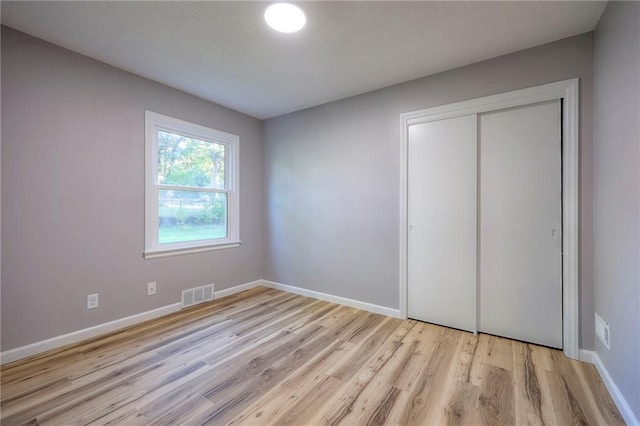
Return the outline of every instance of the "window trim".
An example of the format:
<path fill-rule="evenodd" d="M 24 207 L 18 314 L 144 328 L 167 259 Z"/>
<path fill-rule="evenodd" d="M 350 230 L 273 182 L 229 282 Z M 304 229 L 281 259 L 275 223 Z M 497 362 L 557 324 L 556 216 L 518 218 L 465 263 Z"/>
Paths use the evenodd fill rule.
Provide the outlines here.
<path fill-rule="evenodd" d="M 238 247 L 241 243 L 239 236 L 239 136 L 146 110 L 145 115 L 145 245 L 143 254 L 144 258 L 153 258 Z M 181 135 L 192 138 L 225 145 L 225 189 L 207 188 L 193 188 L 199 191 L 203 189 L 207 192 L 227 194 L 227 237 L 223 238 L 181 242 L 165 244 L 159 244 L 158 190 L 165 188 L 174 187 L 176 185 L 164 185 L 156 183 L 158 160 L 158 134 L 160 130 Z"/>

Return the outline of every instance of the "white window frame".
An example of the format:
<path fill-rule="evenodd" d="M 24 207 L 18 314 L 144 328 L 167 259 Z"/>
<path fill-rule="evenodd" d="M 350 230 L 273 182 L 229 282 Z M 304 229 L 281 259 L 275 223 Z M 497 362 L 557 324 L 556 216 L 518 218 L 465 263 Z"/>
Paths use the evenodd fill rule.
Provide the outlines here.
<path fill-rule="evenodd" d="M 241 243 L 239 236 L 239 137 L 235 135 L 150 111 L 145 111 L 145 243 L 144 258 L 152 258 L 238 247 Z M 158 131 L 164 131 L 203 141 L 225 145 L 225 189 L 205 188 L 189 188 L 199 192 L 222 193 L 227 194 L 227 238 L 222 238 L 159 244 L 158 190 L 162 189 L 185 190 L 182 186 L 159 184 L 157 180 L 158 170 Z"/>

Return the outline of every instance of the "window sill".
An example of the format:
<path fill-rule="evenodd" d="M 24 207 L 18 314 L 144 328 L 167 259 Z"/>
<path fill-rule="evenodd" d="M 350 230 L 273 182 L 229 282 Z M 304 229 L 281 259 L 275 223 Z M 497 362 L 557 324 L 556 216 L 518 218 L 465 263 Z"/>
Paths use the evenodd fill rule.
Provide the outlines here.
<path fill-rule="evenodd" d="M 228 242 L 217 244 L 185 248 L 177 248 L 165 250 L 157 250 L 147 251 L 142 254 L 145 259 L 150 259 L 181 255 L 197 253 L 218 250 L 233 248 L 237 248 L 241 245 L 241 241 L 234 241 L 232 242 Z"/>

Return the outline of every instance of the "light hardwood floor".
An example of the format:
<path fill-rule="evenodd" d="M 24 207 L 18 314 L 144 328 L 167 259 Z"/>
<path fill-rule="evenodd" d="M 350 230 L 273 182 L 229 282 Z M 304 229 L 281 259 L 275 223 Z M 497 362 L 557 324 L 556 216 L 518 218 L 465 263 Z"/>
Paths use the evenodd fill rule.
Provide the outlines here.
<path fill-rule="evenodd" d="M 475 337 L 471 334 L 411 320 L 394 319 L 343 306 L 265 288 L 257 288 L 97 338 L 4 366 L 1 371 L 1 425 L 28 424 L 32 425 L 111 424 L 137 425 L 158 424 L 227 424 L 284 425 L 315 424 L 516 425 L 624 424 L 617 410 L 593 366 L 565 358 L 560 351 L 486 335 Z"/>

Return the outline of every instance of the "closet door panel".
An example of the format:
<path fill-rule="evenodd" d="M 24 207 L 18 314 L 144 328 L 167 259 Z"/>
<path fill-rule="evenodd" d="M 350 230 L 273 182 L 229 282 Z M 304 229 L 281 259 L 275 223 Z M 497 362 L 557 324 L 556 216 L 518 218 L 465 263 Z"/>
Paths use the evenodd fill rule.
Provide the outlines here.
<path fill-rule="evenodd" d="M 562 347 L 562 335 L 561 180 L 561 114 L 559 101 L 553 101 L 479 115 L 480 191 L 480 224 L 479 331 L 558 348 Z"/>
<path fill-rule="evenodd" d="M 409 126 L 408 203 L 408 316 L 412 318 L 469 331 L 476 330 L 477 202 L 477 119 L 475 115 L 454 118 Z"/>

